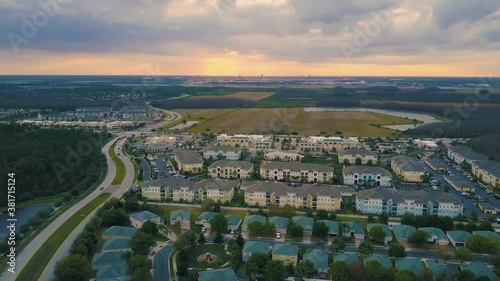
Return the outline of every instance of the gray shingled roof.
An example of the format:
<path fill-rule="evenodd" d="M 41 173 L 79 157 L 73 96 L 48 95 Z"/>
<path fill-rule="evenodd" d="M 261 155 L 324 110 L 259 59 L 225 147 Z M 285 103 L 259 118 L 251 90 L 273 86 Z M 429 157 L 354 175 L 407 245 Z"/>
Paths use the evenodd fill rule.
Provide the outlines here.
<path fill-rule="evenodd" d="M 217 161 L 211 164 L 208 168 L 211 169 L 219 167 L 230 167 L 246 169 L 252 169 L 253 167 L 253 163 L 246 161 L 237 161 L 223 160 L 219 160 L 221 161 Z"/>
<path fill-rule="evenodd" d="M 343 173 L 346 174 L 354 174 L 358 173 L 359 174 L 363 173 L 370 174 L 380 174 L 383 176 L 391 177 L 391 176 L 390 172 L 383 168 L 378 166 L 353 165 L 355 166 L 348 166 L 343 169 Z"/>

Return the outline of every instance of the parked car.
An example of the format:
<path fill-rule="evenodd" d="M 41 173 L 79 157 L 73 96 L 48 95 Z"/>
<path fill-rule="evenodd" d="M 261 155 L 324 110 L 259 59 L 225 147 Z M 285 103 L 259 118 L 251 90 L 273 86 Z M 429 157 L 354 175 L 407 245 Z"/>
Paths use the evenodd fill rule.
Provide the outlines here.
<path fill-rule="evenodd" d="M 281 238 L 281 234 L 282 233 L 278 232 L 276 234 L 276 239 L 280 239 Z"/>

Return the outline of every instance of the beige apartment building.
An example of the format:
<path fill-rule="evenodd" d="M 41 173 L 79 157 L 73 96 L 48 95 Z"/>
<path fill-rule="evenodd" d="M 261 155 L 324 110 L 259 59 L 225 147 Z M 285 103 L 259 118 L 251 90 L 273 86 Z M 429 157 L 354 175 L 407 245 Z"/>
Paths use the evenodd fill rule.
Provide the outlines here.
<path fill-rule="evenodd" d="M 298 182 L 321 183 L 328 183 L 332 181 L 334 176 L 334 168 L 317 164 L 288 162 L 270 162 L 272 163 L 267 163 L 261 166 L 260 170 L 260 174 L 262 178 L 274 181 L 291 181 Z"/>
<path fill-rule="evenodd" d="M 212 164 L 208 167 L 209 176 L 213 178 L 234 179 L 249 179 L 253 170 L 253 163 L 246 161 L 232 161 L 220 160 L 222 161 L 217 161 Z"/>
<path fill-rule="evenodd" d="M 204 161 L 198 152 L 190 150 L 178 150 L 174 152 L 174 160 L 177 162 L 180 172 L 196 173 L 200 173 L 203 171 L 203 167 Z"/>
<path fill-rule="evenodd" d="M 404 155 L 400 155 L 392 158 L 391 161 L 391 167 L 395 174 L 403 179 L 403 181 L 410 182 L 423 182 L 423 177 L 426 173 L 424 167 L 416 158 Z"/>
<path fill-rule="evenodd" d="M 347 149 L 338 152 L 339 163 L 342 164 L 347 161 L 348 163 L 352 165 L 356 164 L 356 159 L 360 159 L 360 164 L 358 165 L 367 165 L 371 163 L 372 165 L 376 165 L 378 162 L 378 157 L 376 153 L 368 150 L 356 149 Z"/>

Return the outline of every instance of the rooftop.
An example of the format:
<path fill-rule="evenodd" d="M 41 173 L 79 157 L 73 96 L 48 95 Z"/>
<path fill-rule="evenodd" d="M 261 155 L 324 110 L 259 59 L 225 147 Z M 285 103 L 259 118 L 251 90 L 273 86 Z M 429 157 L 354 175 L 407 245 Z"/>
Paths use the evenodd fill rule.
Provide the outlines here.
<path fill-rule="evenodd" d="M 369 232 L 372 228 L 377 226 L 382 228 L 384 231 L 386 235 L 386 237 L 389 236 L 393 237 L 392 236 L 392 232 L 390 230 L 389 226 L 387 224 L 375 223 L 370 223 L 366 225 Z"/>
<path fill-rule="evenodd" d="M 190 150 L 178 150 L 174 152 L 176 159 L 183 164 L 203 164 L 204 162 L 203 158 L 202 158 L 198 152 Z"/>
<path fill-rule="evenodd" d="M 375 156 L 377 155 L 375 152 L 367 150 L 361 149 L 345 149 L 347 150 L 342 150 L 338 152 L 339 156 L 342 155 L 355 155 L 353 156 L 359 155 L 363 157 L 366 156 Z"/>
<path fill-rule="evenodd" d="M 236 161 L 224 160 L 220 160 L 211 164 L 208 168 L 211 169 L 219 167 L 231 167 L 245 169 L 252 169 L 253 167 L 253 163 L 246 161 Z"/>
<path fill-rule="evenodd" d="M 448 242 L 448 239 L 442 230 L 438 228 L 432 227 L 420 227 L 419 229 L 427 232 L 431 235 L 431 239 L 442 240 L 447 240 Z"/>
<path fill-rule="evenodd" d="M 329 231 L 329 233 L 339 233 L 339 223 L 337 221 L 327 220 L 320 220 L 320 222 L 324 222 L 327 227 L 328 227 Z"/>
<path fill-rule="evenodd" d="M 147 211 L 140 211 L 142 212 L 138 212 L 129 214 L 129 216 L 130 216 L 142 222 L 150 220 L 155 220 L 160 218 L 159 216 L 151 212 Z"/>
<path fill-rule="evenodd" d="M 340 261 L 344 262 L 348 265 L 359 261 L 358 255 L 353 253 L 341 253 L 343 254 L 339 254 L 333 255 L 333 260 L 336 261 Z"/>
<path fill-rule="evenodd" d="M 228 226 L 238 226 L 241 222 L 242 218 L 238 216 L 231 215 L 227 215 L 226 217 L 228 221 Z"/>
<path fill-rule="evenodd" d="M 98 280 L 102 279 L 117 280 L 125 280 L 126 277 L 130 278 L 128 275 L 128 268 L 127 264 L 120 264 L 118 265 L 104 266 L 100 266 L 97 271 L 96 275 L 96 279 Z"/>
<path fill-rule="evenodd" d="M 297 256 L 298 254 L 298 246 L 293 244 L 275 244 L 272 253 L 274 255 L 278 255 L 293 256 Z"/>
<path fill-rule="evenodd" d="M 424 166 L 415 158 L 404 155 L 394 157 L 391 159 L 391 163 L 393 163 L 400 168 L 405 171 L 420 172 L 425 172 Z"/>
<path fill-rule="evenodd" d="M 487 160 L 487 158 L 485 155 L 474 152 L 473 150 L 466 146 L 458 145 L 460 146 L 452 146 L 448 147 L 449 150 L 455 153 L 460 155 L 464 158 L 468 159 L 469 160 Z"/>
<path fill-rule="evenodd" d="M 204 152 L 223 152 L 221 153 L 228 152 L 235 152 L 237 153 L 241 151 L 241 148 L 233 147 L 234 146 L 220 145 L 210 145 L 203 149 Z"/>
<path fill-rule="evenodd" d="M 392 226 L 394 234 L 398 240 L 401 239 L 408 239 L 415 231 L 416 230 L 415 227 L 407 225 L 394 225 Z"/>
<path fill-rule="evenodd" d="M 445 273 L 449 275 L 449 276 L 453 276 L 458 270 L 456 266 L 449 264 L 442 260 L 433 260 L 429 259 L 425 261 L 431 271 L 433 272 L 434 276 L 436 276 L 442 273 Z"/>
<path fill-rule="evenodd" d="M 383 267 L 387 268 L 391 268 L 392 266 L 392 264 L 388 256 L 384 255 L 375 254 L 373 255 L 363 257 L 363 259 L 365 266 L 368 262 L 372 261 L 376 261 L 380 263 Z"/>
<path fill-rule="evenodd" d="M 470 263 L 461 265 L 461 269 L 464 270 L 468 270 L 475 274 L 477 278 L 478 277 L 483 276 L 487 277 L 491 280 L 495 280 L 496 276 L 492 270 L 483 263 L 477 262 L 472 262 Z"/>
<path fill-rule="evenodd" d="M 233 270 L 229 268 L 223 268 L 225 269 L 221 269 L 206 271 L 202 271 L 198 273 L 199 275 L 199 281 L 238 281 L 238 278 Z"/>
<path fill-rule="evenodd" d="M 400 270 L 408 270 L 412 272 L 417 276 L 419 276 L 421 272 L 424 268 L 423 264 L 421 260 L 417 258 L 410 258 L 406 257 L 408 258 L 396 259 L 395 261 L 396 267 Z"/>
<path fill-rule="evenodd" d="M 289 223 L 289 219 L 284 217 L 271 217 L 270 216 L 269 221 L 275 225 L 277 229 L 287 229 Z"/>
<path fill-rule="evenodd" d="M 249 241 L 245 242 L 242 252 L 245 253 L 262 253 L 266 254 L 269 252 L 271 244 L 267 242 L 255 241 Z"/>
<path fill-rule="evenodd" d="M 345 222 L 344 231 L 344 233 L 352 233 L 360 235 L 365 235 L 365 230 L 363 224 L 356 222 Z"/>
<path fill-rule="evenodd" d="M 391 176 L 390 172 L 383 168 L 378 166 L 372 166 L 358 165 L 354 165 L 352 166 L 348 166 L 343 169 L 343 174 L 379 174 L 383 176 L 390 177 L 392 177 Z"/>
<path fill-rule="evenodd" d="M 453 194 L 449 193 L 430 191 L 429 192 L 421 190 L 412 191 L 404 190 L 379 188 L 375 189 L 363 190 L 356 193 L 356 198 L 360 200 L 363 199 L 383 199 L 386 201 L 390 200 L 394 203 L 402 203 L 408 201 L 413 201 L 418 204 L 441 203 L 453 203 L 458 205 L 462 205 L 461 201 Z"/>
<path fill-rule="evenodd" d="M 131 249 L 131 247 L 128 239 L 114 239 L 105 241 L 101 251 L 105 251 L 124 250 Z"/>
<path fill-rule="evenodd" d="M 170 221 L 185 220 L 190 220 L 190 212 L 185 210 L 175 210 L 170 213 Z"/>
<path fill-rule="evenodd" d="M 312 262 L 317 270 L 324 270 L 328 269 L 328 254 L 326 251 L 322 250 L 312 250 L 314 251 L 308 253 L 304 253 L 302 260 L 308 260 Z"/>
<path fill-rule="evenodd" d="M 204 221 L 208 222 L 218 214 L 214 212 L 203 212 L 198 216 L 197 221 Z"/>
<path fill-rule="evenodd" d="M 469 232 L 463 231 L 447 231 L 447 235 L 456 242 L 458 242 L 465 243 L 466 241 L 471 235 Z"/>
<path fill-rule="evenodd" d="M 307 163 L 287 162 L 272 162 L 270 163 L 262 164 L 261 169 L 266 170 L 282 170 L 305 171 L 315 171 L 325 173 L 333 173 L 334 169 L 331 167 L 318 164 Z"/>
<path fill-rule="evenodd" d="M 235 180 L 210 179 L 205 179 L 195 183 L 193 187 L 195 189 L 217 190 L 222 191 L 229 191 L 233 190 L 235 186 L 239 185 L 239 181 Z"/>
<path fill-rule="evenodd" d="M 300 225 L 304 228 L 306 228 L 312 230 L 312 227 L 314 223 L 314 219 L 310 217 L 302 216 L 294 216 L 292 219 L 294 222 Z"/>
<path fill-rule="evenodd" d="M 109 264 L 127 264 L 127 261 L 123 252 L 119 251 L 115 251 L 115 252 L 96 253 L 92 259 L 92 263 L 91 261 L 92 266 L 104 265 Z"/>
<path fill-rule="evenodd" d="M 251 223 L 255 221 L 265 222 L 266 220 L 267 219 L 263 216 L 259 215 L 247 215 L 245 218 L 244 222 L 243 220 L 243 226 L 246 227 Z"/>
<path fill-rule="evenodd" d="M 126 237 L 131 238 L 136 234 L 138 230 L 137 229 L 133 227 L 117 226 L 113 226 L 103 232 L 103 235 L 110 236 Z"/>
<path fill-rule="evenodd" d="M 473 234 L 481 235 L 486 237 L 489 238 L 495 238 L 500 239 L 500 235 L 497 234 L 497 233 L 490 231 L 473 231 Z"/>

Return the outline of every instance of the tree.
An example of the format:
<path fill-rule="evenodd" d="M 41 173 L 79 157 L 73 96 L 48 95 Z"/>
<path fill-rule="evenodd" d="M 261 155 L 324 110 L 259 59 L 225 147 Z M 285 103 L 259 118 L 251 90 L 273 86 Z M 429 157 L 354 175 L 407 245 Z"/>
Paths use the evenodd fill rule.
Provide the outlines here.
<path fill-rule="evenodd" d="M 483 236 L 484 235 L 473 234 L 466 240 L 466 244 L 469 249 L 475 252 L 490 253 L 496 253 L 500 248 L 500 241 L 494 237 L 490 237 L 490 238 Z"/>
<path fill-rule="evenodd" d="M 297 273 L 298 277 L 303 278 L 311 278 L 315 275 L 316 271 L 314 264 L 311 261 L 307 260 L 302 260 L 297 267 Z"/>
<path fill-rule="evenodd" d="M 394 281 L 416 281 L 416 277 L 414 273 L 408 270 L 400 270 L 396 272 L 394 277 Z"/>
<path fill-rule="evenodd" d="M 373 166 L 374 165 L 373 160 L 372 161 L 371 159 L 367 161 L 367 165 L 369 166 Z"/>
<path fill-rule="evenodd" d="M 186 247 L 191 247 L 195 245 L 196 243 L 196 237 L 194 233 L 190 231 L 187 231 L 177 237 L 177 239 L 174 243 L 175 248 L 178 250 L 179 250 Z"/>
<path fill-rule="evenodd" d="M 389 248 L 389 249 L 388 253 L 390 257 L 401 258 L 407 257 L 406 256 L 405 247 L 402 245 L 398 243 L 393 243 Z"/>
<path fill-rule="evenodd" d="M 351 281 L 365 281 L 369 280 L 371 281 L 368 276 L 367 271 L 363 263 L 361 262 L 356 262 L 349 265 L 348 266 L 349 272 L 349 276 Z"/>
<path fill-rule="evenodd" d="M 442 272 L 436 276 L 435 281 L 452 281 L 452 280 L 448 274 L 444 272 Z"/>
<path fill-rule="evenodd" d="M 245 242 L 243 236 L 242 237 L 241 232 L 237 237 L 235 241 L 236 244 L 242 249 L 244 246 Z"/>
<path fill-rule="evenodd" d="M 203 246 L 207 241 L 206 240 L 205 236 L 203 232 L 202 231 L 198 237 L 197 242 L 197 243 Z"/>
<path fill-rule="evenodd" d="M 474 222 L 468 222 L 465 226 L 465 231 L 472 233 L 472 232 L 477 230 L 477 224 Z"/>
<path fill-rule="evenodd" d="M 496 270 L 497 275 L 499 275 L 500 271 L 500 256 L 496 256 L 490 259 L 492 260 L 490 261 L 491 265 L 493 265 L 495 272 Z"/>
<path fill-rule="evenodd" d="M 459 281 L 470 281 L 475 279 L 475 274 L 468 270 L 460 270 L 455 276 L 454 280 Z"/>
<path fill-rule="evenodd" d="M 54 273 L 56 281 L 64 281 L 69 280 L 80 281 L 89 280 L 92 273 L 92 269 L 89 261 L 87 257 L 77 254 L 68 256 L 59 261 L 56 265 Z"/>
<path fill-rule="evenodd" d="M 211 219 L 210 222 L 211 229 L 217 233 L 225 233 L 227 232 L 228 222 L 226 217 L 221 213 L 219 213 Z"/>
<path fill-rule="evenodd" d="M 468 248 L 462 247 L 460 247 L 455 250 L 455 254 L 456 258 L 460 260 L 462 264 L 465 260 L 466 261 L 472 260 L 473 256 L 473 253 Z"/>
<path fill-rule="evenodd" d="M 388 224 L 389 218 L 388 214 L 386 213 L 381 213 L 378 217 L 378 222 L 382 224 Z"/>
<path fill-rule="evenodd" d="M 336 237 L 332 240 L 330 247 L 330 249 L 334 255 L 335 254 L 341 252 L 345 248 L 346 244 L 343 240 L 342 238 Z"/>
<path fill-rule="evenodd" d="M 132 277 L 132 281 L 139 280 L 152 281 L 153 279 L 150 273 L 150 271 L 152 268 L 152 262 L 147 256 L 137 255 L 133 255 L 129 257 L 128 261 L 129 273 Z"/>
<path fill-rule="evenodd" d="M 303 228 L 299 225 L 296 223 L 292 221 L 290 221 L 287 231 L 287 236 L 291 237 L 292 238 L 299 239 L 303 237 Z"/>
<path fill-rule="evenodd" d="M 224 238 L 222 234 L 221 233 L 217 233 L 215 237 L 214 238 L 213 243 L 216 244 L 222 244 L 224 240 Z"/>
<path fill-rule="evenodd" d="M 321 238 L 326 238 L 327 235 L 329 230 L 325 222 L 323 222 L 318 221 L 313 224 L 313 229 L 312 234 L 314 237 Z"/>
<path fill-rule="evenodd" d="M 423 230 L 417 229 L 413 234 L 409 236 L 408 241 L 411 244 L 418 245 L 422 245 L 427 242 L 429 237 L 430 237 L 429 233 Z"/>
<path fill-rule="evenodd" d="M 366 242 L 362 242 L 358 247 L 358 253 L 363 256 L 365 256 L 373 254 L 373 250 L 374 251 L 372 246 Z"/>
<path fill-rule="evenodd" d="M 386 234 L 382 227 L 377 225 L 377 226 L 372 227 L 369 232 L 369 236 L 371 240 L 376 242 L 383 243 L 385 240 Z"/>
<path fill-rule="evenodd" d="M 433 281 L 434 279 L 433 273 L 432 272 L 429 268 L 425 267 L 420 273 L 418 277 L 418 280 L 421 281 Z"/>
<path fill-rule="evenodd" d="M 332 263 L 331 263 L 328 270 L 328 275 L 331 280 L 340 281 L 349 281 L 349 269 L 346 263 L 341 261 L 336 261 Z"/>
<path fill-rule="evenodd" d="M 318 210 L 315 215 L 316 219 L 321 220 L 327 220 L 329 216 L 328 212 L 325 210 Z"/>
<path fill-rule="evenodd" d="M 147 255 L 149 252 L 150 247 L 152 247 L 156 243 L 152 236 L 149 234 L 142 232 L 140 232 L 130 240 L 130 243 L 134 252 L 135 253 L 139 255 Z"/>
<path fill-rule="evenodd" d="M 157 224 L 151 221 L 147 221 L 145 222 L 144 222 L 141 228 L 141 231 L 147 233 L 151 235 L 154 235 L 158 233 L 158 228 Z"/>
<path fill-rule="evenodd" d="M 257 276 L 262 276 L 264 267 L 267 263 L 269 260 L 269 256 L 263 253 L 253 253 L 249 259 L 247 261 L 245 265 L 245 273 L 250 276 L 255 280 Z"/>
<path fill-rule="evenodd" d="M 265 278 L 266 281 L 283 281 L 285 278 L 285 273 L 286 271 L 284 265 L 282 261 L 274 260 L 269 260 L 264 267 L 263 271 Z"/>
<path fill-rule="evenodd" d="M 216 204 L 214 200 L 210 198 L 206 199 L 201 202 L 201 207 L 200 207 L 202 211 L 210 211 L 215 205 Z"/>
<path fill-rule="evenodd" d="M 104 210 L 100 216 L 101 218 L 101 224 L 103 227 L 118 226 L 126 226 L 130 225 L 130 221 L 128 216 L 127 216 L 123 210 L 119 209 L 120 210 L 114 209 L 106 209 L 108 210 Z"/>
<path fill-rule="evenodd" d="M 495 231 L 492 226 L 492 224 L 488 221 L 483 221 L 479 224 L 478 229 L 479 230 L 490 231 L 494 232 Z"/>
<path fill-rule="evenodd" d="M 264 222 L 256 221 L 254 221 L 248 225 L 248 228 L 250 236 L 257 237 L 262 237 L 260 236 L 269 237 L 273 237 L 276 231 L 276 226 L 272 223 L 268 221 Z"/>
<path fill-rule="evenodd" d="M 374 216 L 371 214 L 369 214 L 367 218 L 368 223 L 374 223 L 375 221 Z"/>
<path fill-rule="evenodd" d="M 362 163 L 362 159 L 358 157 L 358 158 L 355 159 L 355 165 L 361 165 Z"/>

